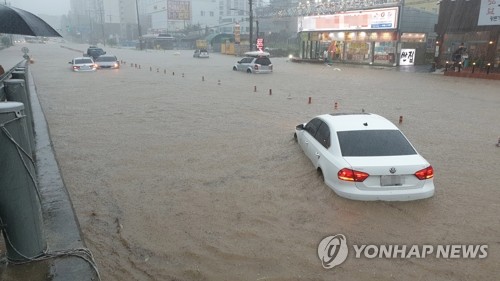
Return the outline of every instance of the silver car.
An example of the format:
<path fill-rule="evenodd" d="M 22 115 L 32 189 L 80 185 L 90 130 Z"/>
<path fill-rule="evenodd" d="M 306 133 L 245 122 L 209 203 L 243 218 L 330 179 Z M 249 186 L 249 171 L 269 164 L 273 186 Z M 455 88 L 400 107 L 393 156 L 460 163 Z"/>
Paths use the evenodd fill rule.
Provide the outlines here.
<path fill-rule="evenodd" d="M 243 71 L 247 73 L 272 73 L 273 71 L 273 65 L 269 58 L 266 56 L 259 56 L 255 57 L 244 57 L 233 66 L 233 70 L 236 71 Z"/>
<path fill-rule="evenodd" d="M 96 64 L 99 69 L 103 69 L 105 68 L 112 69 L 116 69 L 120 68 L 120 63 L 115 55 L 102 55 L 98 57 L 97 57 L 95 61 Z"/>
<path fill-rule="evenodd" d="M 194 51 L 193 57 L 198 58 L 209 58 L 209 54 L 207 50 L 205 49 L 198 49 Z"/>

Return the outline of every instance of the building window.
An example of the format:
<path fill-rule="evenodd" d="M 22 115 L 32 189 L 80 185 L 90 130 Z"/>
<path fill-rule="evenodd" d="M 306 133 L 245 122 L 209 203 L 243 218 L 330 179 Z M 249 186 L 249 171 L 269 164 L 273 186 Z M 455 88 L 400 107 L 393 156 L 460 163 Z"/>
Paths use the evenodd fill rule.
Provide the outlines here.
<path fill-rule="evenodd" d="M 214 12 L 212 11 L 210 11 L 210 17 L 214 17 Z"/>
<path fill-rule="evenodd" d="M 205 16 L 205 11 L 201 11 L 201 16 Z"/>

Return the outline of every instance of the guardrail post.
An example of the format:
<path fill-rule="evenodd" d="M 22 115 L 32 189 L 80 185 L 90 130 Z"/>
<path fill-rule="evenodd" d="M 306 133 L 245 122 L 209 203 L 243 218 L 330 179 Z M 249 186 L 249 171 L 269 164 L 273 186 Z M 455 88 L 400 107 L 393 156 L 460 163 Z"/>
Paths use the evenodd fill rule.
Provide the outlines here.
<path fill-rule="evenodd" d="M 26 151 L 29 147 L 27 136 L 26 118 L 24 114 L 24 104 L 17 102 L 1 102 L 0 108 L 0 225 L 5 241 L 8 259 L 12 261 L 28 261 L 45 253 L 46 243 L 42 229 L 42 217 L 40 199 L 36 184 L 36 175 L 32 172 L 34 168 L 30 156 Z"/>
<path fill-rule="evenodd" d="M 4 90 L 6 94 L 6 100 L 9 101 L 19 102 L 24 104 L 24 112 L 26 116 L 26 123 L 28 130 L 28 138 L 30 147 L 29 150 L 33 158 L 34 157 L 35 143 L 34 139 L 33 120 L 30 100 L 26 85 L 25 80 L 21 79 L 9 79 L 4 81 Z"/>

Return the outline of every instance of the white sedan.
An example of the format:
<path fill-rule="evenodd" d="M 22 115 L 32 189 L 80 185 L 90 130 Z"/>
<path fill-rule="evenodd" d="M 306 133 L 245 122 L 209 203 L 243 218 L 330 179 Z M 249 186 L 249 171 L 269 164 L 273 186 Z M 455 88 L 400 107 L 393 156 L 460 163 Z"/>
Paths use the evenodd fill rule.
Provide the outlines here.
<path fill-rule="evenodd" d="M 95 63 L 91 57 L 78 57 L 69 62 L 70 65 L 71 63 L 71 69 L 76 72 L 85 71 L 95 71 L 97 67 Z"/>
<path fill-rule="evenodd" d="M 295 138 L 304 152 L 324 179 L 325 183 L 340 196 L 356 200 L 404 201 L 428 198 L 434 195 L 434 185 L 433 181 L 434 173 L 432 166 L 419 154 L 400 130 L 390 121 L 376 114 L 363 113 L 355 114 L 327 114 L 318 116 L 307 123 L 296 125 Z"/>

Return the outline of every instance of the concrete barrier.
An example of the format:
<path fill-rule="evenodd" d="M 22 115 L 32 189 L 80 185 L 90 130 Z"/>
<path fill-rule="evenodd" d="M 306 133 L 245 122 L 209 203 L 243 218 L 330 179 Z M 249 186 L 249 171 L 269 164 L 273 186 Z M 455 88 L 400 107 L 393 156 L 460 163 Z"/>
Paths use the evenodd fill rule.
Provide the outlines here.
<path fill-rule="evenodd" d="M 36 176 L 34 172 L 34 165 L 31 158 L 31 149 L 27 135 L 26 115 L 24 113 L 24 104 L 17 102 L 1 102 L 0 107 L 0 170 L 2 174 L 0 178 L 0 223 L 4 233 L 8 259 L 12 261 L 28 261 L 44 254 L 46 244 L 42 229 L 42 217 L 39 193 L 36 184 Z"/>
<path fill-rule="evenodd" d="M 23 103 L 25 105 L 24 110 L 26 116 L 27 134 L 30 146 L 29 151 L 34 159 L 35 157 L 35 151 L 34 153 L 35 144 L 33 126 L 33 115 L 31 109 L 31 104 L 28 91 L 26 85 L 26 81 L 24 80 L 24 71 L 23 75 L 17 77 L 22 77 L 23 79 L 9 79 L 4 81 L 4 88 L 5 96 L 7 101 L 11 101 Z"/>

